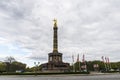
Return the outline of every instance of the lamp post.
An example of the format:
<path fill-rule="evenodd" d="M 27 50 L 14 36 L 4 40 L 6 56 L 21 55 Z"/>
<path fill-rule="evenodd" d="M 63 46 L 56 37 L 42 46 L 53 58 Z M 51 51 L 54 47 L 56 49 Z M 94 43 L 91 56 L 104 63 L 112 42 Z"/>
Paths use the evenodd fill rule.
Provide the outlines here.
<path fill-rule="evenodd" d="M 40 62 L 34 62 L 35 68 L 35 72 L 37 76 L 38 64 L 39 66 Z"/>

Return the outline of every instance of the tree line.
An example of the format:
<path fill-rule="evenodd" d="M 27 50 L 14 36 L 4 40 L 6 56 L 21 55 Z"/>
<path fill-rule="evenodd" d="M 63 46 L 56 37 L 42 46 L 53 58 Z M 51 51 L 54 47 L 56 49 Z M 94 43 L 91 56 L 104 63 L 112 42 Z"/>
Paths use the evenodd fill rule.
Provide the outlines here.
<path fill-rule="evenodd" d="M 77 62 L 71 65 L 70 67 L 70 71 L 84 71 L 86 69 L 88 71 L 99 71 L 114 70 L 115 71 L 120 70 L 120 62 L 111 62 L 108 64 L 104 63 L 104 62 L 97 60 L 93 60 L 95 61 L 85 61 L 84 63 L 82 62 Z M 42 69 L 41 65 L 40 64 L 36 66 L 30 67 L 25 67 L 28 66 L 24 63 L 16 61 L 15 58 L 10 56 L 11 57 L 6 57 L 6 60 L 4 62 L 0 62 L 0 70 L 1 74 L 3 72 L 14 72 L 18 71 L 25 72 L 38 72 L 36 71 L 40 72 Z M 106 66 L 104 65 L 106 64 Z"/>
<path fill-rule="evenodd" d="M 108 71 L 120 71 L 120 62 L 110 62 L 109 64 L 107 63 L 102 62 L 104 61 L 95 60 L 93 61 L 85 61 L 84 63 L 82 62 L 77 62 L 72 65 L 71 66 L 71 70 L 80 71 L 85 71 L 83 70 L 92 71 L 97 71 L 99 72 L 102 71 L 100 72 L 105 71 L 103 72 Z M 83 68 L 83 66 L 84 66 L 84 67 Z"/>
<path fill-rule="evenodd" d="M 6 60 L 4 62 L 0 62 L 0 70 L 1 74 L 3 72 L 12 72 L 21 71 L 25 71 L 26 67 L 26 64 L 16 61 L 15 58 L 10 56 L 11 57 L 6 57 Z"/>

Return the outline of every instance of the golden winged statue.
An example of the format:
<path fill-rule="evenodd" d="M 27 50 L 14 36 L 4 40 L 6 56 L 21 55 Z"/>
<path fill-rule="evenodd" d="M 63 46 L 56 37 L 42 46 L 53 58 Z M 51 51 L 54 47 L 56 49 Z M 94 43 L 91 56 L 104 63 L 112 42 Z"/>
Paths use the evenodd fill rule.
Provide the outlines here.
<path fill-rule="evenodd" d="M 54 21 L 54 27 L 57 27 L 57 19 L 52 20 Z"/>

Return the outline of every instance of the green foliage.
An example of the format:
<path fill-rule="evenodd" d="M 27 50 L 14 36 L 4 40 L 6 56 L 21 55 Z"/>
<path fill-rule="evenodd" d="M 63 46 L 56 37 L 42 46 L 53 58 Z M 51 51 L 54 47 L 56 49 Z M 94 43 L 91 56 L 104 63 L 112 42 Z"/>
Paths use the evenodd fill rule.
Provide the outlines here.
<path fill-rule="evenodd" d="M 103 63 L 102 61 L 96 60 L 94 61 L 88 61 L 84 63 L 87 65 L 87 70 L 90 71 L 95 71 L 95 68 L 93 66 L 94 64 L 98 64 L 99 66 L 97 70 L 100 71 L 105 71 L 105 64 L 108 66 L 109 66 L 109 71 L 111 67 L 112 69 L 116 70 L 120 69 L 120 62 L 113 62 L 109 64 L 108 63 Z M 79 66 L 81 67 L 83 64 L 82 62 L 76 62 L 75 64 L 74 62 L 75 70 L 75 71 L 79 71 Z M 73 69 L 73 64 L 70 69 L 71 69 L 72 72 Z M 81 64 L 79 64 L 79 63 L 80 63 Z"/>
<path fill-rule="evenodd" d="M 5 65 L 6 63 L 5 70 L 7 72 L 15 72 L 16 70 L 20 70 L 24 71 L 26 67 L 26 64 L 19 62 L 16 61 L 14 57 L 8 56 L 10 57 L 6 57 L 6 59 L 4 63 Z"/>
<path fill-rule="evenodd" d="M 11 71 L 11 72 L 15 72 L 16 70 L 20 70 L 24 71 L 26 67 L 26 64 L 24 64 L 20 62 L 14 61 L 16 62 L 12 62 L 10 67 Z"/>
<path fill-rule="evenodd" d="M 2 62 L 0 62 L 0 72 L 2 72 L 6 71 L 6 64 Z"/>
<path fill-rule="evenodd" d="M 27 67 L 25 71 L 28 72 L 40 72 L 42 68 L 41 65 L 37 65 L 39 66 L 30 67 L 32 68 Z"/>
<path fill-rule="evenodd" d="M 16 70 L 20 70 L 18 71 L 22 70 L 20 71 L 25 71 L 26 67 L 26 64 L 19 62 L 18 62 L 13 58 L 15 57 L 13 57 L 9 56 L 11 57 L 6 57 L 6 58 L 5 62 L 0 62 L 0 72 L 16 72 Z"/>
<path fill-rule="evenodd" d="M 32 68 L 27 67 L 25 70 L 25 72 L 33 72 L 35 70 Z"/>

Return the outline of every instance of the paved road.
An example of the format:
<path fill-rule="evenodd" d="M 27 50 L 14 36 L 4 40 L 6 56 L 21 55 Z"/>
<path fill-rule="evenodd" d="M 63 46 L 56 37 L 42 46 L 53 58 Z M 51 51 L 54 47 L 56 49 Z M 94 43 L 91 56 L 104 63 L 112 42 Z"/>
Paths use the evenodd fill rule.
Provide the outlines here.
<path fill-rule="evenodd" d="M 43 75 L 39 76 L 32 76 L 34 75 L 30 76 L 31 75 L 27 76 L 0 76 L 0 80 L 120 80 L 120 74 L 110 74 L 108 75 L 82 75 L 84 76 L 80 75 L 47 75 L 41 76 Z"/>

